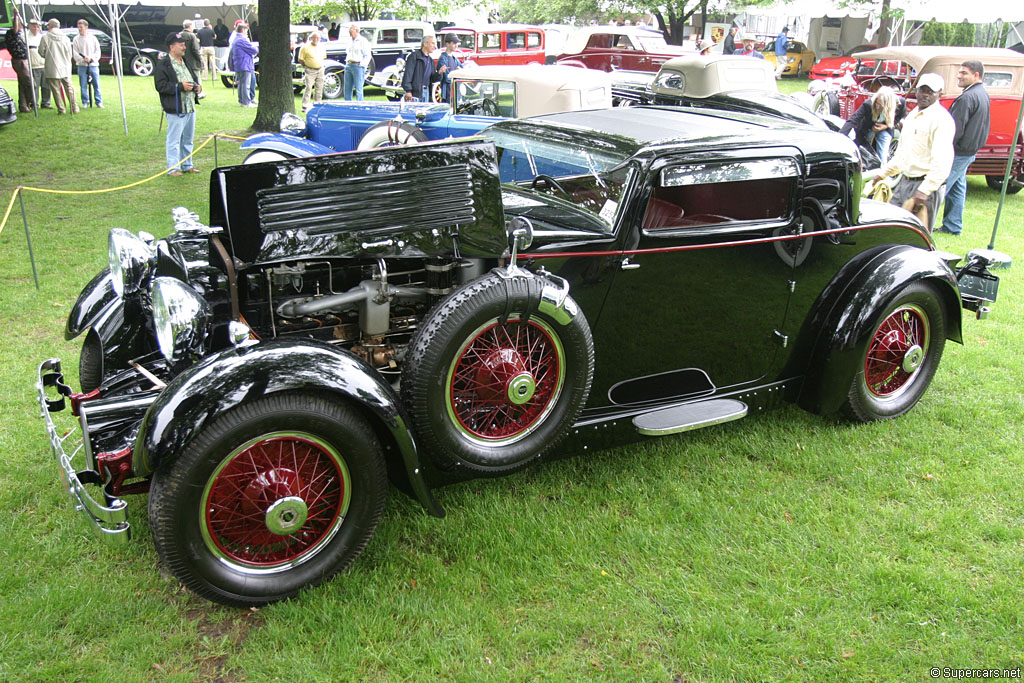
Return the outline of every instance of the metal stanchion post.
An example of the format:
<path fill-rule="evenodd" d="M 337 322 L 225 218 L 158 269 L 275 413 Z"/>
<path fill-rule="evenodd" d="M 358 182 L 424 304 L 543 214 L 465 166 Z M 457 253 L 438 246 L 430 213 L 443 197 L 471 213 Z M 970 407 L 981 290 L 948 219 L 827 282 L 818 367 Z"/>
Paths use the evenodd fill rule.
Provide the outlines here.
<path fill-rule="evenodd" d="M 215 133 L 214 136 L 214 140 L 215 162 L 215 167 L 219 167 L 218 148 L 218 139 L 219 135 Z"/>
<path fill-rule="evenodd" d="M 31 241 L 23 199 L 23 193 L 20 187 L 18 189 L 18 195 L 20 207 L 23 219 L 23 223 L 30 256 L 30 260 L 32 268 L 36 289 L 39 290 L 39 284 Z"/>

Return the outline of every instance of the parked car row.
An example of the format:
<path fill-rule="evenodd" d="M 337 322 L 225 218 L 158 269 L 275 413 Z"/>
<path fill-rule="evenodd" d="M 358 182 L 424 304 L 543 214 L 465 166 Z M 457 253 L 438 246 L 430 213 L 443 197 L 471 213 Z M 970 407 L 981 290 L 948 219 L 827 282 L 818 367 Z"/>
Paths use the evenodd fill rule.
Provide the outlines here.
<path fill-rule="evenodd" d="M 123 73 L 142 77 L 151 76 L 157 61 L 166 53 L 160 50 L 150 48 L 140 47 L 129 39 L 122 39 L 120 45 Z M 89 28 L 88 32 L 96 37 L 99 43 L 101 52 L 100 64 L 101 70 L 105 67 L 113 70 L 112 58 L 113 54 L 113 40 L 109 34 L 97 29 Z M 79 33 L 76 27 L 66 27 L 59 30 L 71 40 Z"/>

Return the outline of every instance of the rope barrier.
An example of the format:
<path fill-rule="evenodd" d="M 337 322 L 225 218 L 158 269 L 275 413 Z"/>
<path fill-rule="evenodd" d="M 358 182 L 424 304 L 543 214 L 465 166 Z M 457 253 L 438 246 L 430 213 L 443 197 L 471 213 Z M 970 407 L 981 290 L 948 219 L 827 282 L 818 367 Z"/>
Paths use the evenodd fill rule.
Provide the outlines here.
<path fill-rule="evenodd" d="M 19 186 L 15 189 L 11 199 L 0 223 L 0 234 L 2 234 L 19 193 L 29 191 L 50 194 L 87 195 L 108 193 L 133 188 L 166 175 L 168 171 L 176 169 L 187 160 L 191 158 L 213 140 L 219 137 L 237 140 L 245 140 L 246 138 L 218 132 L 211 134 L 195 148 L 193 152 L 174 166 L 163 170 L 158 173 L 144 179 L 125 185 L 109 188 L 94 190 L 59 190 L 26 186 Z"/>

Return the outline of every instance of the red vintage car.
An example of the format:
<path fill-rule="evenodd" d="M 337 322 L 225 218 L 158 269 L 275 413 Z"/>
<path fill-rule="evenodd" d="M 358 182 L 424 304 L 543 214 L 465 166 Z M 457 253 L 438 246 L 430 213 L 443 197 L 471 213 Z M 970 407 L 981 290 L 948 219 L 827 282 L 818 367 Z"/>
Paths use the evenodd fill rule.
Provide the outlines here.
<path fill-rule="evenodd" d="M 438 47 L 443 51 L 445 37 L 449 34 L 455 34 L 459 39 L 459 45 L 456 50 L 460 61 L 471 60 L 478 65 L 503 65 L 537 63 L 545 64 L 545 31 L 537 26 L 518 24 L 489 24 L 480 28 L 451 26 L 441 29 L 438 33 Z"/>
<path fill-rule="evenodd" d="M 906 94 L 908 110 L 916 106 L 916 78 L 923 73 L 936 73 L 943 78 L 946 87 L 939 102 L 948 109 L 961 91 L 957 84 L 956 74 L 962 62 L 972 59 L 981 61 L 985 68 L 984 84 L 991 100 L 989 137 L 968 170 L 969 174 L 984 175 L 990 187 L 1000 190 L 1007 160 L 1012 146 L 1014 159 L 1009 193 L 1018 192 L 1024 185 L 1024 141 L 1020 135 L 1014 142 L 1013 137 L 1024 91 L 1024 55 L 1007 49 L 992 48 L 919 46 L 881 48 L 854 54 L 862 63 L 866 60 L 876 60 L 876 67 L 868 73 L 856 73 L 857 85 L 839 93 L 839 114 L 849 119 L 861 104 L 883 85 L 889 85 Z M 899 69 L 893 69 L 894 62 L 899 64 Z"/>
<path fill-rule="evenodd" d="M 875 60 L 862 60 L 858 66 L 858 59 L 853 54 L 870 50 L 877 48 L 877 45 L 865 44 L 856 47 L 848 51 L 844 55 L 823 57 L 809 70 L 809 79 L 816 79 L 838 78 L 848 72 L 856 72 L 858 68 L 874 70 Z"/>
<path fill-rule="evenodd" d="M 622 70 L 657 72 L 665 61 L 672 58 L 695 53 L 694 49 L 668 45 L 662 33 L 658 31 L 637 27 L 615 26 L 595 26 L 581 29 L 570 35 L 566 42 L 563 53 L 558 57 L 557 63 L 607 71 Z"/>

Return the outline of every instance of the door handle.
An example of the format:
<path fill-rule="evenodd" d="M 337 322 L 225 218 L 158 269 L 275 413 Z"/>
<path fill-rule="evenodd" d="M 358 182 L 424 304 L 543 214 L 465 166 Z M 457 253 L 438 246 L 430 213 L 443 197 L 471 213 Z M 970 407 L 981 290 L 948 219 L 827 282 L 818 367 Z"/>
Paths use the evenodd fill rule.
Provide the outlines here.
<path fill-rule="evenodd" d="M 641 268 L 639 263 L 632 263 L 628 256 L 622 259 L 620 266 L 620 270 L 633 270 Z"/>

